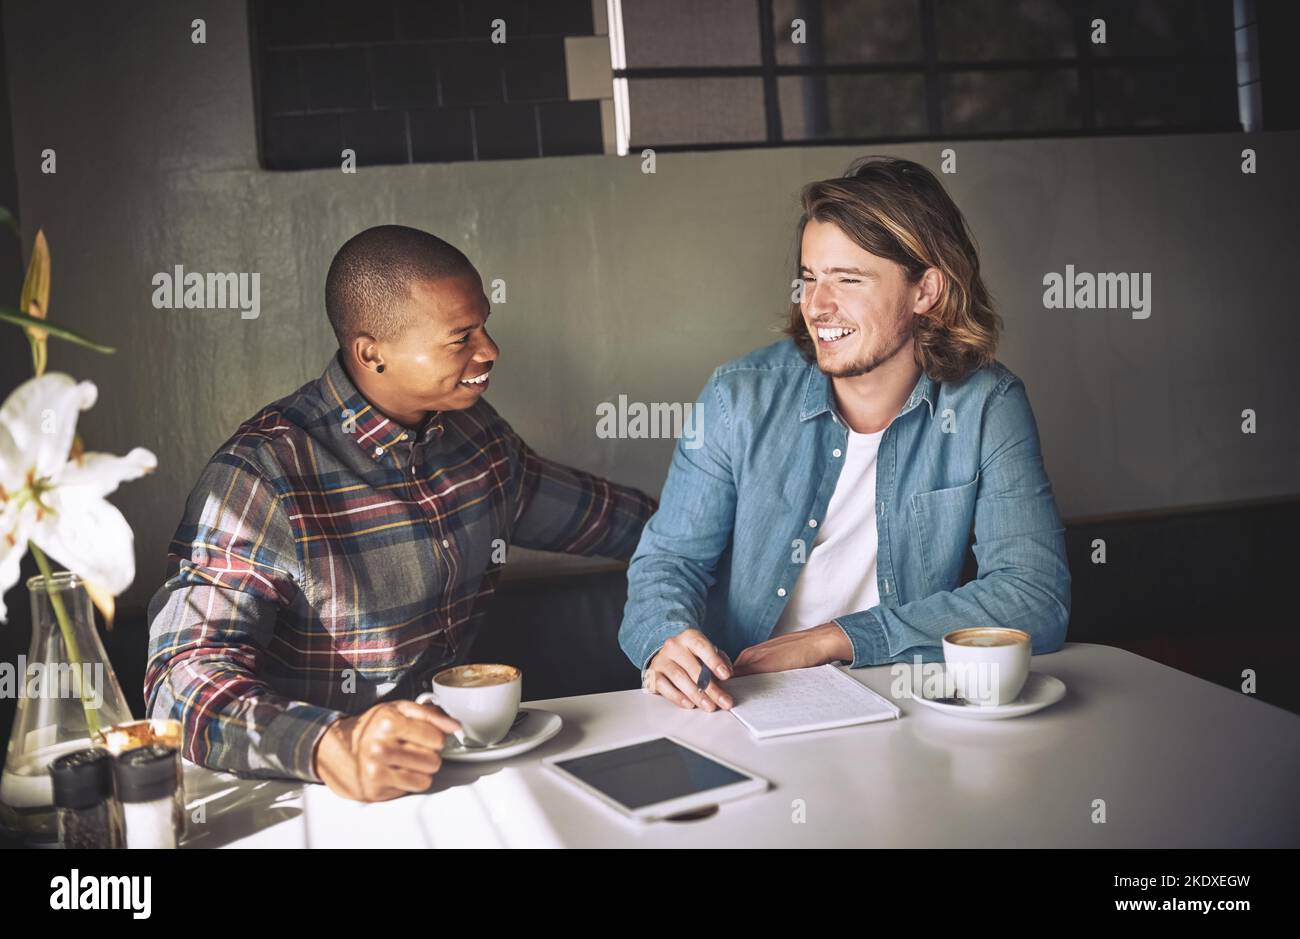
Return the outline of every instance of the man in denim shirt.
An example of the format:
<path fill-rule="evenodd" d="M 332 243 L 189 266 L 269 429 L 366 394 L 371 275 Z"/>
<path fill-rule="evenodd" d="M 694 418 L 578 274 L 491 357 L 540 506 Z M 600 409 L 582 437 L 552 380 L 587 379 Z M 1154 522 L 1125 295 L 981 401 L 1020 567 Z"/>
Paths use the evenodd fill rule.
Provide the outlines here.
<path fill-rule="evenodd" d="M 1001 323 L 980 276 L 979 261 L 964 218 L 932 173 L 911 161 L 868 157 L 839 178 L 809 185 L 802 196 L 800 279 L 786 339 L 717 368 L 698 398 L 706 416 L 702 443 L 679 441 L 657 512 L 647 523 L 632 561 L 620 645 L 643 673 L 643 687 L 689 709 L 732 706 L 725 686 L 700 674 L 704 665 L 718 678 L 843 662 L 856 666 L 942 659 L 942 635 L 965 626 L 1004 626 L 1028 632 L 1034 654 L 1056 651 L 1064 641 L 1070 605 L 1070 580 L 1062 526 L 1043 464 L 1035 422 L 1022 381 L 993 358 Z M 973 532 L 978 578 L 959 587 L 961 568 Z"/>

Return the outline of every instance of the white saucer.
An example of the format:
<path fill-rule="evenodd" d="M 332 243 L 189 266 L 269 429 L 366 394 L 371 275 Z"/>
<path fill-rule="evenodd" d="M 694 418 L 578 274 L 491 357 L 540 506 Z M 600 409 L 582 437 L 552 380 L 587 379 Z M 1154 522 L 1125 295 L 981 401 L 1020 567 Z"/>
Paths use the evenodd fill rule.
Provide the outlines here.
<path fill-rule="evenodd" d="M 938 711 L 962 718 L 977 720 L 998 720 L 1018 717 L 1036 712 L 1057 702 L 1065 695 L 1066 689 L 1064 682 L 1052 676 L 1031 671 L 1020 694 L 1015 700 L 1004 705 L 984 706 L 940 700 L 928 699 L 915 694 L 910 698 L 917 703 Z"/>
<path fill-rule="evenodd" d="M 501 741 L 486 747 L 466 747 L 453 737 L 449 737 L 441 753 L 443 759 L 452 761 L 471 762 L 489 761 L 508 758 L 531 750 L 555 736 L 560 730 L 563 723 L 560 716 L 551 712 L 537 709 L 520 708 L 519 713 L 524 716 L 507 734 Z"/>

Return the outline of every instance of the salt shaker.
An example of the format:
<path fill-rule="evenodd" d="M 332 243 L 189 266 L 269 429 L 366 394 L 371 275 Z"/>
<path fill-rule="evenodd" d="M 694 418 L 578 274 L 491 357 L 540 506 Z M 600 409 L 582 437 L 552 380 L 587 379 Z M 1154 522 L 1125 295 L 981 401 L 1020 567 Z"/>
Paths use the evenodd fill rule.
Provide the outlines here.
<path fill-rule="evenodd" d="M 175 747 L 153 744 L 123 752 L 115 758 L 114 769 L 118 797 L 122 805 L 125 822 L 127 849 L 177 848 L 179 836 L 174 809 L 177 787 L 179 754 Z"/>
<path fill-rule="evenodd" d="M 114 795 L 113 763 L 111 755 L 101 750 L 89 748 L 62 755 L 51 764 L 50 773 L 54 805 L 57 811 L 59 837 L 63 847 L 71 849 L 106 849 L 123 847 L 123 823 L 121 807 Z"/>

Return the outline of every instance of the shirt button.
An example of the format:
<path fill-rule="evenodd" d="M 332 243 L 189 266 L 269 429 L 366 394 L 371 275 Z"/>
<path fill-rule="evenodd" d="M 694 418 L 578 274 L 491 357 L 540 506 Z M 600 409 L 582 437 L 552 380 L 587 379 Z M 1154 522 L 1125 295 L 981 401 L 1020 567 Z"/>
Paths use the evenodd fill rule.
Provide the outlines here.
<path fill-rule="evenodd" d="M 809 527 L 816 528 L 818 523 L 816 519 L 809 519 L 808 523 Z"/>
<path fill-rule="evenodd" d="M 832 453 L 833 457 L 838 458 L 842 456 L 842 452 L 840 448 L 835 448 Z"/>
<path fill-rule="evenodd" d="M 383 446 L 375 448 L 374 455 L 375 457 L 379 457 L 383 456 L 384 452 L 385 452 Z"/>
<path fill-rule="evenodd" d="M 417 472 L 417 467 L 413 464 L 410 469 L 411 469 L 411 473 L 414 474 Z"/>
<path fill-rule="evenodd" d="M 786 590 L 783 588 L 778 588 L 777 593 L 778 597 L 782 597 L 786 596 Z"/>
<path fill-rule="evenodd" d="M 443 539 L 442 542 L 442 546 L 445 548 L 449 548 L 449 542 L 447 539 Z"/>

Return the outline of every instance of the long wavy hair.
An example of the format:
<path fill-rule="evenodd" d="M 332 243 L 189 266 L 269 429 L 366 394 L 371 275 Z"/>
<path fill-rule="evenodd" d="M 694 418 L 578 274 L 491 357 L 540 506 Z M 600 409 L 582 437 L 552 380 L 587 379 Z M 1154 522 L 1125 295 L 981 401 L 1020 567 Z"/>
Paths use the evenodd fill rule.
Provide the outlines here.
<path fill-rule="evenodd" d="M 916 361 L 934 381 L 955 381 L 993 361 L 1002 323 L 981 276 L 978 255 L 965 218 L 936 177 L 926 168 L 909 160 L 871 156 L 854 161 L 843 177 L 811 183 L 801 193 L 803 212 L 797 228 L 796 253 L 809 220 L 832 223 L 864 250 L 902 265 L 909 284 L 916 284 L 927 269 L 934 267 L 943 274 L 943 291 L 929 313 L 912 317 Z M 791 302 L 786 331 L 809 362 L 816 362 L 815 350 L 798 302 Z"/>

